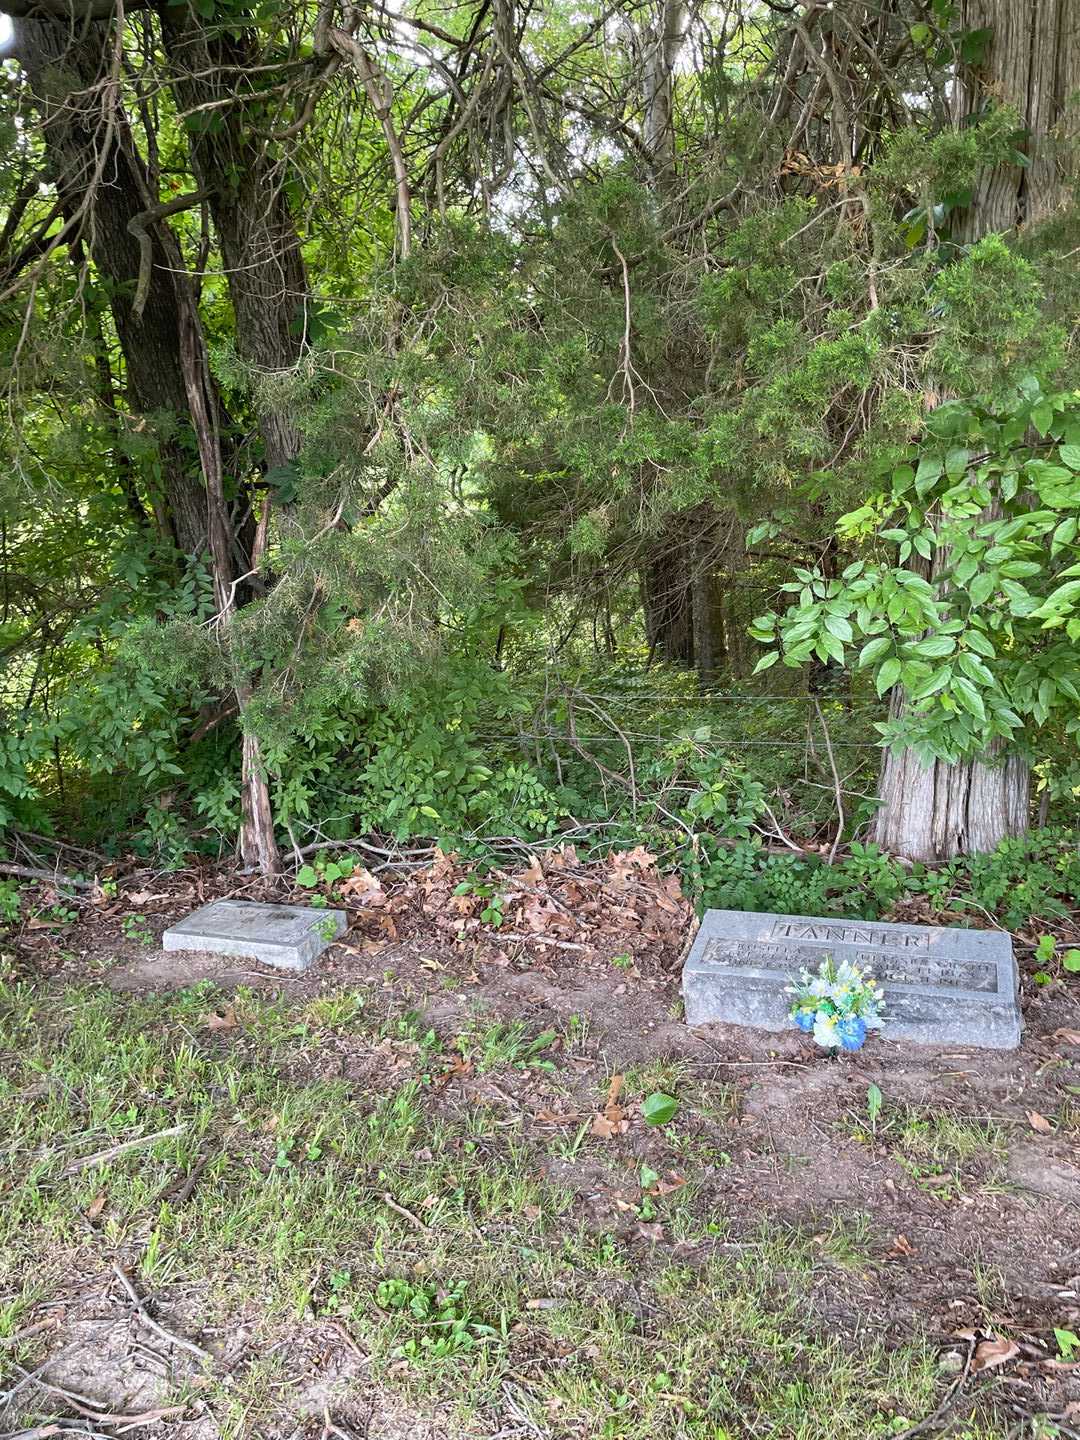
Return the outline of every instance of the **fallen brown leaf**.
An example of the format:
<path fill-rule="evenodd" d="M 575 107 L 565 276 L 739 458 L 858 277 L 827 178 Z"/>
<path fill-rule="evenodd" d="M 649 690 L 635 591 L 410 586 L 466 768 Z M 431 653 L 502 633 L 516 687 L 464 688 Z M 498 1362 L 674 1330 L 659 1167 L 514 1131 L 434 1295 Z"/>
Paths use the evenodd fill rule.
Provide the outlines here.
<path fill-rule="evenodd" d="M 621 1073 L 616 1073 L 611 1078 L 603 1111 L 594 1117 L 590 1133 L 597 1138 L 609 1139 L 626 1131 L 629 1127 L 629 1122 L 625 1119 L 623 1111 L 617 1102 L 626 1077 Z"/>
<path fill-rule="evenodd" d="M 906 1236 L 901 1233 L 896 1236 L 892 1246 L 886 1255 L 887 1260 L 913 1256 L 917 1253 Z"/>
<path fill-rule="evenodd" d="M 1059 1040 L 1066 1044 L 1076 1046 L 1080 1046 L 1080 1030 L 1064 1028 L 1058 1028 L 1053 1032 L 1052 1039 Z"/>
<path fill-rule="evenodd" d="M 88 1221 L 93 1222 L 101 1215 L 106 1203 L 106 1195 L 104 1191 L 98 1191 L 92 1200 L 85 1213 L 85 1217 Z"/>
<path fill-rule="evenodd" d="M 229 1003 L 218 1010 L 210 1012 L 201 1020 L 202 1027 L 212 1031 L 219 1031 L 230 1030 L 238 1027 L 240 1023 L 237 1017 L 234 1005 Z"/>
<path fill-rule="evenodd" d="M 1041 1134 L 1049 1134 L 1053 1132 L 1053 1127 L 1050 1121 L 1043 1115 L 1036 1111 L 1032 1110 L 1027 1112 L 1027 1119 L 1032 1129 Z"/>
<path fill-rule="evenodd" d="M 1042 1374 L 1057 1374 L 1073 1372 L 1080 1370 L 1080 1361 L 1065 1361 L 1052 1356 L 1039 1361 L 1037 1367 Z"/>
<path fill-rule="evenodd" d="M 991 1338 L 979 1342 L 976 1346 L 971 1365 L 972 1372 L 976 1373 L 1001 1366 L 1007 1363 L 1019 1354 L 1019 1347 L 1014 1341 L 995 1338 Z"/>
<path fill-rule="evenodd" d="M 664 1196 L 674 1192 L 686 1185 L 686 1180 L 674 1172 L 669 1172 L 668 1177 L 659 1181 L 648 1194 L 658 1196 Z"/>
<path fill-rule="evenodd" d="M 597 1138 L 610 1139 L 628 1130 L 629 1122 L 623 1117 L 620 1108 L 616 1106 L 612 1110 L 618 1114 L 614 1117 L 606 1113 L 599 1113 L 594 1117 L 590 1130 L 591 1135 Z"/>

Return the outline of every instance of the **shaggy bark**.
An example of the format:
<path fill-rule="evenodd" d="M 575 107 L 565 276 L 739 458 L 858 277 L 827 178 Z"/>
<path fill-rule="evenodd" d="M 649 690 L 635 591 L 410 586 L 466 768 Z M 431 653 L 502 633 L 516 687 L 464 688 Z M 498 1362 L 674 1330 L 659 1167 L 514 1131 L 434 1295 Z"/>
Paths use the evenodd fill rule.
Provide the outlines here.
<path fill-rule="evenodd" d="M 1013 105 L 1027 131 L 1028 167 L 996 166 L 982 177 L 962 227 L 962 238 L 969 241 L 1049 217 L 1066 197 L 1068 181 L 1066 131 L 1070 122 L 1069 101 L 1080 87 L 1080 7 L 1071 0 L 963 0 L 961 21 L 965 29 L 987 28 L 992 32 L 981 66 L 962 68 L 954 97 L 956 123 L 990 100 Z M 993 850 L 1003 839 L 1025 833 L 1029 825 L 1030 775 L 1026 762 L 1018 755 L 1001 755 L 949 764 L 921 765 L 910 751 L 887 754 L 881 774 L 875 838 L 883 848 L 914 860 L 937 861 L 961 854 Z"/>
<path fill-rule="evenodd" d="M 203 553 L 208 543 L 206 494 L 183 441 L 190 419 L 179 346 L 180 315 L 174 286 L 168 282 L 152 285 L 141 317 L 135 313 L 134 298 L 140 267 L 140 244 L 128 225 L 147 205 L 148 181 L 125 114 L 117 102 L 107 116 L 108 88 L 102 84 L 109 58 L 108 26 L 97 21 L 76 26 L 49 20 L 15 20 L 12 48 L 23 69 L 40 116 L 47 162 L 66 217 L 89 250 L 97 270 L 106 278 L 116 332 L 125 361 L 129 405 L 157 431 L 166 519 L 176 545 L 187 554 Z M 162 241 L 156 232 L 151 235 L 153 273 L 167 274 Z"/>
<path fill-rule="evenodd" d="M 233 77 L 256 63 L 256 53 L 247 34 L 205 26 L 191 10 L 162 9 L 162 28 L 179 104 L 184 111 L 215 117 L 214 125 L 198 125 L 189 132 L 192 166 L 200 187 L 205 187 L 226 274 L 234 313 L 237 345 L 241 357 L 262 377 L 290 371 L 302 353 L 307 316 L 308 288 L 296 227 L 284 187 L 289 173 L 288 163 L 269 140 L 256 134 L 234 97 Z M 258 737 L 246 732 L 243 743 L 241 854 L 245 864 L 267 875 L 282 868 Z M 259 398 L 259 420 L 265 466 L 270 469 L 289 464 L 299 453 L 301 438 L 286 406 Z M 264 496 L 256 553 L 266 545 L 270 499 Z M 248 693 L 241 686 L 238 691 L 242 711 Z M 252 569 L 257 567 L 261 554 L 252 554 Z"/>

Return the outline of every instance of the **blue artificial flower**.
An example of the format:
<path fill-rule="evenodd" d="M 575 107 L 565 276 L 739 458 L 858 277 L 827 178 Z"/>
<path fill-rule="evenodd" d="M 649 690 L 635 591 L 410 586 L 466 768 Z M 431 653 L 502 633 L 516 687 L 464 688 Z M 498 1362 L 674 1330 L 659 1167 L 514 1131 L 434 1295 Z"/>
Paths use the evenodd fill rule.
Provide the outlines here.
<path fill-rule="evenodd" d="M 860 1016 L 849 1015 L 839 1020 L 836 1026 L 836 1031 L 841 1047 L 847 1051 L 855 1051 L 861 1048 L 865 1041 L 867 1033 L 867 1024 Z"/>
<path fill-rule="evenodd" d="M 797 1026 L 804 1032 L 809 1033 L 813 1030 L 816 1018 L 816 1013 L 810 1009 L 802 1008 L 795 1011 L 793 1017 Z"/>

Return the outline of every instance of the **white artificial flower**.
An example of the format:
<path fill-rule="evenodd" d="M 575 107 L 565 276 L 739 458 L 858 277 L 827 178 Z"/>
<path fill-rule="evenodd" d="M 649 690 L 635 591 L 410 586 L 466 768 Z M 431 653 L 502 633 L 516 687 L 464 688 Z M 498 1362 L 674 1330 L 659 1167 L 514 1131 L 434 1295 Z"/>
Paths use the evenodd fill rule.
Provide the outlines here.
<path fill-rule="evenodd" d="M 830 1049 L 835 1048 L 839 1045 L 835 1018 L 824 1014 L 819 1013 L 813 1031 L 813 1038 L 821 1047 Z"/>

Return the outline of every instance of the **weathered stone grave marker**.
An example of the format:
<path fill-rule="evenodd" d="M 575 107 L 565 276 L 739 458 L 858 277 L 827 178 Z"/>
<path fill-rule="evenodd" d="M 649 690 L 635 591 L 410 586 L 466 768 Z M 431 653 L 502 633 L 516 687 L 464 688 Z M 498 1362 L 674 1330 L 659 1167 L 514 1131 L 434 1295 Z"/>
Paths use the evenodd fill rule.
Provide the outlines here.
<path fill-rule="evenodd" d="M 284 970 L 303 971 L 347 927 L 346 913 L 340 910 L 228 900 L 218 900 L 201 908 L 163 934 L 162 945 L 165 950 L 203 951 L 250 959 Z"/>
<path fill-rule="evenodd" d="M 915 1043 L 1010 1049 L 1019 1046 L 1022 1025 L 1018 1000 L 1018 979 L 1010 936 L 1005 932 L 717 910 L 707 910 L 683 969 L 683 993 L 687 1024 L 730 1023 L 776 1031 L 790 1028 L 790 996 L 786 992 L 804 967 L 815 974 L 823 958 L 851 962 L 874 976 L 884 992 L 885 1038 Z"/>

